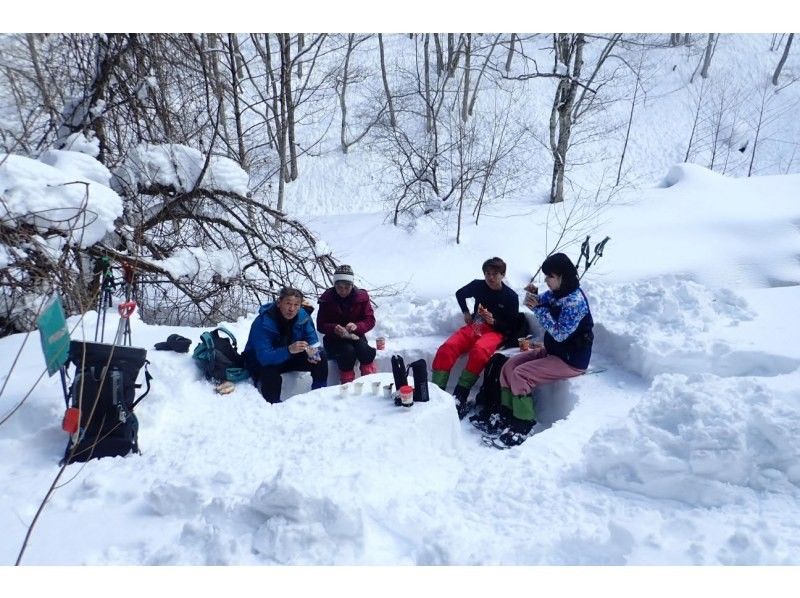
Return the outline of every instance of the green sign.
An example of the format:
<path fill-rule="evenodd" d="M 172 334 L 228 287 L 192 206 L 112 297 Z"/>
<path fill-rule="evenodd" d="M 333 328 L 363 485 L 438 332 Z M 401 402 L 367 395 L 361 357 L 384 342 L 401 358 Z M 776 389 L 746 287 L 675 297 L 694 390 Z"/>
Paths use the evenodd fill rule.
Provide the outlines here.
<path fill-rule="evenodd" d="M 70 339 L 60 295 L 54 295 L 49 301 L 37 320 L 42 348 L 46 363 L 49 376 L 59 371 L 60 367 L 65 364 L 68 358 Z"/>

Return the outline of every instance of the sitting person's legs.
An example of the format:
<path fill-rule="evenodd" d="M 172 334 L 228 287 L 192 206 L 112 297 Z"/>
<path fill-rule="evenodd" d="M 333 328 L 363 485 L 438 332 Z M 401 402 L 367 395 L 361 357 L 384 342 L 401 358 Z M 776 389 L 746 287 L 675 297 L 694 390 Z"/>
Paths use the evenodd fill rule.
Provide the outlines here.
<path fill-rule="evenodd" d="M 378 372 L 374 361 L 377 353 L 376 349 L 369 345 L 365 337 L 360 337 L 358 341 L 354 341 L 354 347 L 360 370 L 361 376 Z"/>
<path fill-rule="evenodd" d="M 261 393 L 267 402 L 274 403 L 281 402 L 282 374 L 293 371 L 307 371 L 311 373 L 312 379 L 312 389 L 325 387 L 327 383 L 327 358 L 324 351 L 320 351 L 320 361 L 316 363 L 309 362 L 307 354 L 303 352 L 293 355 L 286 361 L 279 365 L 260 367 L 258 379 Z"/>
<path fill-rule="evenodd" d="M 357 355 L 354 341 L 329 334 L 324 336 L 323 343 L 325 350 L 330 357 L 335 360 L 340 371 L 340 381 L 344 384 L 352 381 L 355 377 L 354 369 Z"/>
<path fill-rule="evenodd" d="M 443 343 L 438 349 L 431 366 L 432 370 L 431 381 L 445 391 L 448 379 L 449 379 L 450 371 L 460 356 L 468 351 L 473 345 L 478 337 L 475 334 L 472 325 L 467 325 L 460 328 Z"/>

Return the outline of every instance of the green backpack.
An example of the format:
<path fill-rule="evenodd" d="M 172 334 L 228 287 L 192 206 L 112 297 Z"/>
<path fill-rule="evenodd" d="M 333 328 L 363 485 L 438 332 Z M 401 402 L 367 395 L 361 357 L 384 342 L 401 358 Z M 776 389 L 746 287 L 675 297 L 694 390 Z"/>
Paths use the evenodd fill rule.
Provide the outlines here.
<path fill-rule="evenodd" d="M 249 371 L 245 368 L 244 359 L 238 352 L 235 336 L 227 329 L 221 326 L 213 330 L 203 332 L 200 337 L 200 341 L 193 351 L 192 358 L 194 362 L 203 373 L 206 379 L 219 383 L 224 381 L 239 382 L 250 377 Z M 219 332 L 223 332 L 228 338 L 220 336 Z"/>

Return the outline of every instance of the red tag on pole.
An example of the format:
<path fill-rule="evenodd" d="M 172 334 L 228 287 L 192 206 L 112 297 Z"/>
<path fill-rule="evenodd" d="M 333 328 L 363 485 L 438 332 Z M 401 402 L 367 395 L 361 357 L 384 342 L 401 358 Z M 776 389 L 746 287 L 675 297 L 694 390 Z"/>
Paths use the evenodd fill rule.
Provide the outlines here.
<path fill-rule="evenodd" d="M 66 410 L 62 423 L 62 429 L 69 434 L 73 434 L 77 432 L 80 418 L 80 409 L 73 407 L 71 407 Z"/>
<path fill-rule="evenodd" d="M 118 304 L 118 311 L 121 317 L 125 319 L 129 318 L 133 313 L 136 309 L 137 305 L 136 301 L 132 300 Z"/>

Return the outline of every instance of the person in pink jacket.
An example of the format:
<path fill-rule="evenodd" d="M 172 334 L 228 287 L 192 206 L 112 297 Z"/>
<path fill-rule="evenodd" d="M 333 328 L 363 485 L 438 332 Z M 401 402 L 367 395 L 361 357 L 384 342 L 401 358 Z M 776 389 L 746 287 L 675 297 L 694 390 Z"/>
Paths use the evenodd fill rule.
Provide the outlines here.
<path fill-rule="evenodd" d="M 357 288 L 354 284 L 354 273 L 350 265 L 340 265 L 333 274 L 334 286 L 326 290 L 319 298 L 319 310 L 317 316 L 317 330 L 324 334 L 323 343 L 327 355 L 336 361 L 340 371 L 340 379 L 343 384 L 355 379 L 355 362 L 359 362 L 361 375 L 376 373 L 377 368 L 374 362 L 377 351 L 366 342 L 365 334 L 375 326 L 375 317 L 367 290 Z"/>

